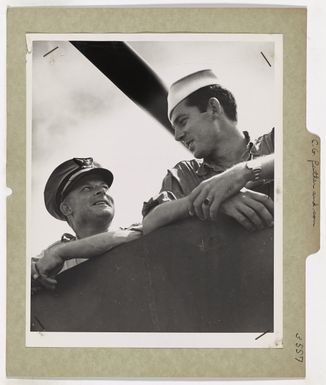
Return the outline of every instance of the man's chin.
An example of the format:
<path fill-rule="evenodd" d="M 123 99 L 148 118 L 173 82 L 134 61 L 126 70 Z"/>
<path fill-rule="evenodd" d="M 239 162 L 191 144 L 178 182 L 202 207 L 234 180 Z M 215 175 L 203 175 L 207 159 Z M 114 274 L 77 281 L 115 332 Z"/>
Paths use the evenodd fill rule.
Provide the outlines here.
<path fill-rule="evenodd" d="M 192 152 L 194 157 L 197 159 L 201 159 L 205 157 L 204 156 L 202 152 L 200 151 L 196 151 L 196 150 Z"/>
<path fill-rule="evenodd" d="M 114 215 L 114 211 L 111 207 L 110 209 L 105 209 L 100 212 L 99 215 L 104 216 L 102 217 L 107 217 L 111 218 L 112 216 L 112 219 Z"/>
<path fill-rule="evenodd" d="M 104 218 L 107 217 L 113 219 L 114 214 L 114 210 L 112 207 L 108 206 L 96 206 L 96 210 L 95 208 L 94 213 L 95 218 L 98 217 Z"/>

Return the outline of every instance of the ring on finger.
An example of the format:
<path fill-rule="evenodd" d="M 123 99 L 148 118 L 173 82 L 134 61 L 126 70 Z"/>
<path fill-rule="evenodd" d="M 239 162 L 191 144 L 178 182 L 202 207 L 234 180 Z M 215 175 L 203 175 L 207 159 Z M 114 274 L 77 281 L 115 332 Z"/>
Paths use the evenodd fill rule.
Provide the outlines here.
<path fill-rule="evenodd" d="M 209 206 L 211 202 L 210 202 L 209 198 L 205 198 L 203 202 L 203 203 L 205 206 Z"/>

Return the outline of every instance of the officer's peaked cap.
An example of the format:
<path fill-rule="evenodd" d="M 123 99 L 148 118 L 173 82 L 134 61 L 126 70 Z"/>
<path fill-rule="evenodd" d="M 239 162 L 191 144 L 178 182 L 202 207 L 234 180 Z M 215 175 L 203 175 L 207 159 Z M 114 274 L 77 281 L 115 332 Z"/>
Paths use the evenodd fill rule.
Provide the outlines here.
<path fill-rule="evenodd" d="M 110 187 L 113 181 L 113 174 L 107 168 L 102 168 L 100 164 L 94 161 L 90 158 L 74 158 L 61 163 L 51 174 L 46 184 L 44 192 L 44 199 L 46 208 L 51 215 L 56 218 L 62 220 L 66 220 L 60 209 L 60 205 L 63 200 L 72 189 L 78 180 L 87 174 L 92 174 L 101 175 L 103 179 L 108 185 Z"/>

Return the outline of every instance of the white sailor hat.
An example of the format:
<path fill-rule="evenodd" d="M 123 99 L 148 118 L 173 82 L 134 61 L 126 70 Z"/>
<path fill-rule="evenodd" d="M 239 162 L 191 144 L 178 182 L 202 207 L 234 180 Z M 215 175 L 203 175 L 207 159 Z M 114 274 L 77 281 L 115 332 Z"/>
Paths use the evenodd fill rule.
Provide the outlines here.
<path fill-rule="evenodd" d="M 216 76 L 211 69 L 205 69 L 190 74 L 178 80 L 171 85 L 168 95 L 168 116 L 171 120 L 171 114 L 174 108 L 182 101 L 191 94 L 201 88 L 211 85 L 218 84 L 218 80 Z"/>

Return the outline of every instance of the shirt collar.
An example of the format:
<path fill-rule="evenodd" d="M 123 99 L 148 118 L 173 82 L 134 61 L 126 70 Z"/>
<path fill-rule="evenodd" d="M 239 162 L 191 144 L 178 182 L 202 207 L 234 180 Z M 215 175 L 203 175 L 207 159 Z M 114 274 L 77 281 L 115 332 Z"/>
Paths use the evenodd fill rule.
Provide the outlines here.
<path fill-rule="evenodd" d="M 214 174 L 223 172 L 226 169 L 222 166 L 217 164 L 211 164 L 203 160 L 200 165 L 196 173 L 199 176 L 206 176 L 210 173 L 214 173 Z M 243 133 L 245 137 L 246 145 L 246 149 L 240 158 L 240 162 L 242 161 L 249 160 L 253 158 L 255 152 L 255 148 L 254 143 L 250 141 L 250 137 L 248 132 L 247 131 L 243 131 Z"/>

